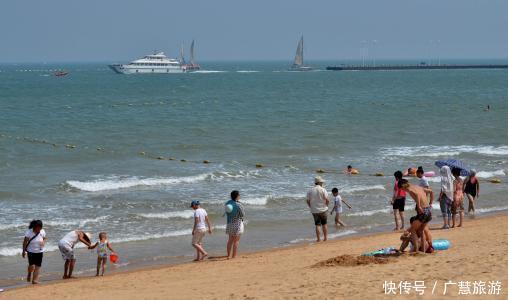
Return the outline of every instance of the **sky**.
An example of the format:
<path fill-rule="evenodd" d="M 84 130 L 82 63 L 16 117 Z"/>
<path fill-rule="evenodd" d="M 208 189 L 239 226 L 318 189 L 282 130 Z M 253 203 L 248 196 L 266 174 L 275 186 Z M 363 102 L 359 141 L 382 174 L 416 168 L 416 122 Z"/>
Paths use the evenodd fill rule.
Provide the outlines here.
<path fill-rule="evenodd" d="M 305 40 L 305 59 L 310 60 L 357 60 L 363 57 L 381 59 L 460 58 L 508 58 L 508 16 L 508 0 L 352 0 L 348 1 L 336 0 L 188 0 L 184 1 L 160 0 L 95 0 L 78 1 L 59 0 L 4 0 L 0 5 L 0 62 L 125 62 L 150 53 L 155 49 L 164 51 L 175 58 L 182 43 L 188 48 L 192 39 L 196 40 L 197 61 L 274 60 L 293 60 L 299 36 L 303 35 Z"/>

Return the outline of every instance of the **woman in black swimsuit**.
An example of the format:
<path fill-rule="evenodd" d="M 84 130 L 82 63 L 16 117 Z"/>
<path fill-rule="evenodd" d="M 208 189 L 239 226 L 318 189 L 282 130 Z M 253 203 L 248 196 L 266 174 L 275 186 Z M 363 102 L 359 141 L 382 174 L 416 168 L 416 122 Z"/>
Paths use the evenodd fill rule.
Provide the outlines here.
<path fill-rule="evenodd" d="M 474 216 L 475 210 L 475 203 L 479 196 L 480 190 L 479 182 L 476 176 L 476 172 L 475 170 L 471 170 L 470 175 L 466 180 L 464 187 L 464 193 L 465 193 L 467 197 L 469 202 L 468 209 L 468 213 L 472 213 Z"/>

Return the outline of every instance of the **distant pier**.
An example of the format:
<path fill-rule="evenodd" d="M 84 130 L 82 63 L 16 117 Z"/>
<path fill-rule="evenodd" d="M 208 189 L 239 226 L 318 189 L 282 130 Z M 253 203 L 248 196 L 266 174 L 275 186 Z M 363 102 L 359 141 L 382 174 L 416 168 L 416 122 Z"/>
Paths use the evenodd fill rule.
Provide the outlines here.
<path fill-rule="evenodd" d="M 417 64 L 415 65 L 391 65 L 369 66 L 342 65 L 338 66 L 327 66 L 325 70 L 342 71 L 372 71 L 395 70 L 438 70 L 461 69 L 508 69 L 508 64 L 468 64 L 460 65 L 462 64 L 452 65 L 437 65 Z"/>

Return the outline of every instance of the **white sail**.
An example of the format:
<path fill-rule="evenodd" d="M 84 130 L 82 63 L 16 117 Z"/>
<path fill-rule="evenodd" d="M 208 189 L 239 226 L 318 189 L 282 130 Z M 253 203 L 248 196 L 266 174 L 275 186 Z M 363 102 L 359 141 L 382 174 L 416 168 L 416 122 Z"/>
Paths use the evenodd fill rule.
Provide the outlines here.
<path fill-rule="evenodd" d="M 180 51 L 180 55 L 179 60 L 180 64 L 185 64 L 184 51 L 184 46 L 182 43 Z"/>
<path fill-rule="evenodd" d="M 303 36 L 302 36 L 298 44 L 294 61 L 294 66 L 303 66 Z"/>
<path fill-rule="evenodd" d="M 190 47 L 190 63 L 191 65 L 195 65 L 194 54 L 194 41 L 193 39 Z"/>

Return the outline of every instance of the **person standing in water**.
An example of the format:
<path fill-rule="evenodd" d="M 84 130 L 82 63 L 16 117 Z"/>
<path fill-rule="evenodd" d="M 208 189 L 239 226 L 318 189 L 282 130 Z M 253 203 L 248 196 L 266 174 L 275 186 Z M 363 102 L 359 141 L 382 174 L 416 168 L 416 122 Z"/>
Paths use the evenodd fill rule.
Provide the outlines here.
<path fill-rule="evenodd" d="M 453 182 L 454 189 L 453 196 L 453 203 L 451 211 L 452 211 L 452 228 L 456 227 L 455 226 L 456 220 L 456 215 L 459 214 L 459 222 L 458 227 L 462 227 L 463 222 L 464 210 L 463 200 L 464 196 L 463 189 L 464 191 L 464 184 L 461 178 L 460 179 L 460 174 L 461 170 L 457 168 L 452 169 L 452 174 L 455 179 Z"/>
<path fill-rule="evenodd" d="M 108 255 L 108 249 L 112 254 L 116 254 L 112 247 L 110 242 L 108 240 L 107 234 L 106 232 L 102 232 L 100 233 L 99 234 L 99 241 L 93 245 L 88 249 L 93 249 L 97 247 L 97 257 L 96 276 L 99 276 L 99 274 L 102 268 L 101 276 L 104 276 Z"/>
<path fill-rule="evenodd" d="M 406 197 L 406 191 L 398 187 L 398 182 L 402 179 L 403 175 L 400 170 L 394 173 L 395 180 L 392 199 L 391 202 L 393 210 L 395 225 L 394 231 L 396 231 L 404 229 L 404 213 Z M 400 222 L 398 221 L 400 216 Z"/>
<path fill-rule="evenodd" d="M 240 193 L 235 190 L 231 192 L 231 199 L 225 204 L 226 208 L 227 223 L 226 228 L 226 233 L 229 236 L 227 244 L 227 254 L 228 258 L 234 259 L 237 255 L 240 239 L 244 231 L 244 223 L 243 219 L 245 215 L 243 206 L 240 202 Z"/>
<path fill-rule="evenodd" d="M 191 207 L 194 211 L 194 223 L 192 233 L 192 245 L 196 250 L 196 257 L 195 261 L 200 261 L 205 259 L 208 255 L 203 245 L 203 240 L 208 229 L 208 233 L 212 235 L 212 228 L 206 210 L 201 207 L 200 201 L 195 200 L 191 202 Z"/>
<path fill-rule="evenodd" d="M 23 243 L 22 256 L 24 258 L 28 256 L 27 282 L 32 282 L 32 284 L 39 284 L 39 278 L 40 270 L 42 263 L 44 248 L 46 240 L 46 234 L 43 228 L 43 224 L 41 220 L 34 220 L 30 222 L 28 229 L 25 234 Z"/>
<path fill-rule="evenodd" d="M 337 227 L 342 226 L 346 226 L 346 224 L 340 220 L 340 215 L 343 211 L 342 207 L 342 203 L 346 204 L 350 210 L 353 207 L 341 197 L 338 192 L 338 188 L 334 187 L 332 190 L 333 200 L 334 206 L 331 211 L 330 214 L 331 216 L 335 211 L 335 226 Z"/>
<path fill-rule="evenodd" d="M 453 199 L 453 179 L 450 168 L 448 166 L 444 166 L 440 168 L 441 182 L 441 189 L 440 193 L 439 198 L 440 207 L 443 219 L 443 225 L 442 229 L 450 229 L 450 223 L 452 215 L 451 211 L 451 207 Z"/>
<path fill-rule="evenodd" d="M 430 188 L 430 186 L 428 180 L 424 175 L 424 172 L 423 167 L 419 166 L 416 172 L 416 176 L 418 179 L 418 185 L 423 188 Z"/>
<path fill-rule="evenodd" d="M 468 215 L 470 212 L 473 216 L 475 213 L 475 205 L 480 193 L 480 187 L 478 179 L 476 176 L 476 172 L 473 168 L 470 172 L 470 176 L 468 176 L 465 182 L 464 191 L 465 194 L 468 200 Z"/>
<path fill-rule="evenodd" d="M 327 191 L 323 188 L 324 180 L 320 176 L 316 176 L 314 180 L 315 186 L 309 190 L 307 194 L 307 198 L 306 202 L 312 214 L 314 221 L 316 237 L 316 241 L 319 242 L 321 241 L 320 232 L 320 227 L 323 232 L 323 241 L 327 241 L 327 235 L 328 231 L 327 224 L 327 216 L 329 201 L 328 195 Z"/>
<path fill-rule="evenodd" d="M 64 268 L 64 272 L 63 279 L 68 279 L 73 278 L 72 275 L 76 259 L 75 258 L 74 249 L 75 245 L 81 242 L 86 245 L 90 249 L 92 246 L 90 238 L 92 238 L 90 234 L 80 230 L 73 230 L 66 234 L 58 243 L 58 247 L 61 253 L 62 257 L 65 261 Z"/>

